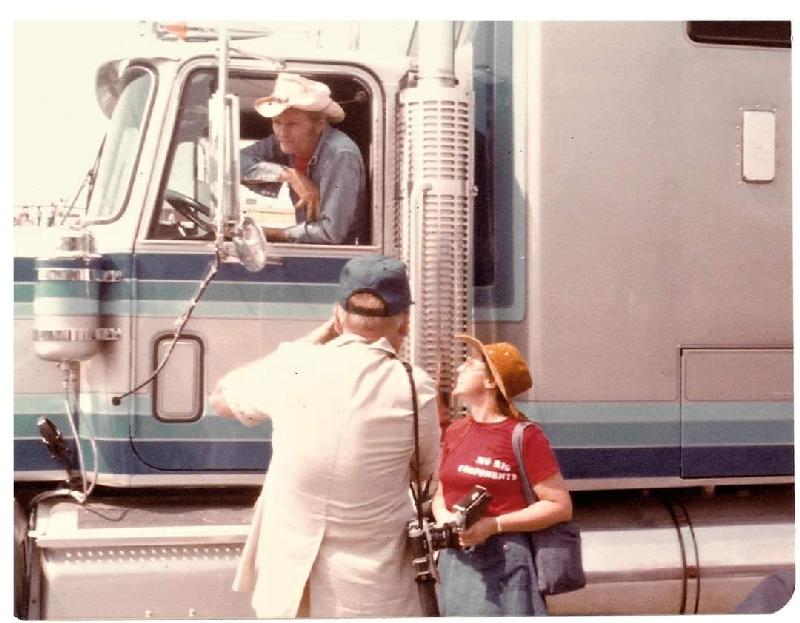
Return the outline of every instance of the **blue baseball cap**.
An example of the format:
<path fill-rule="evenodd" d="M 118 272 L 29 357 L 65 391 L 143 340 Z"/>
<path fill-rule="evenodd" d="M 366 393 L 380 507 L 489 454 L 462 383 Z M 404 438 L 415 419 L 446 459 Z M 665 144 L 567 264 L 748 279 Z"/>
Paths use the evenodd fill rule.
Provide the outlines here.
<path fill-rule="evenodd" d="M 362 292 L 368 292 L 377 296 L 386 304 L 385 313 L 367 313 L 359 308 L 358 313 L 362 315 L 394 316 L 407 310 L 411 303 L 411 293 L 405 264 L 397 259 L 380 255 L 369 255 L 354 258 L 348 261 L 342 269 L 340 276 L 338 302 L 346 311 L 348 307 L 348 300 L 354 294 Z"/>

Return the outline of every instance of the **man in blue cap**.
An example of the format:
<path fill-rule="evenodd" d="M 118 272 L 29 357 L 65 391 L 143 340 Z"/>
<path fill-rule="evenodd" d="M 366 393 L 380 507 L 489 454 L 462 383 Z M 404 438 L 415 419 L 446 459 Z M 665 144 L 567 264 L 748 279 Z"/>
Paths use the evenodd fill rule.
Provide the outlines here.
<path fill-rule="evenodd" d="M 411 297 L 404 263 L 386 256 L 363 256 L 350 260 L 341 271 L 339 296 L 331 319 L 303 339 L 281 344 L 274 353 L 225 375 L 210 398 L 218 414 L 253 425 L 269 418 L 272 423 L 272 458 L 234 584 L 235 590 L 253 591 L 252 603 L 259 619 L 308 616 L 312 618 L 422 616 L 406 531 L 414 512 L 408 491 L 414 450 L 411 388 L 407 374 L 396 354 L 408 332 Z M 440 453 L 434 382 L 423 370 L 415 368 L 412 373 L 418 394 L 421 474 L 423 480 L 433 473 Z"/>

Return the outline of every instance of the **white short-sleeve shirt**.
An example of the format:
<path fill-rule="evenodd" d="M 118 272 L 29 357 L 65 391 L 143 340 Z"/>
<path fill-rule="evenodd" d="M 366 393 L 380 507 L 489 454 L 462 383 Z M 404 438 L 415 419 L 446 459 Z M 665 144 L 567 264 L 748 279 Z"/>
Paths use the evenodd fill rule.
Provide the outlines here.
<path fill-rule="evenodd" d="M 227 375 L 221 383 L 224 399 L 239 419 L 250 426 L 269 417 L 272 424 L 272 458 L 234 586 L 236 590 L 254 590 L 252 603 L 259 618 L 295 617 L 305 584 L 309 584 L 309 616 L 314 618 L 343 617 L 417 616 L 421 615 L 406 538 L 406 525 L 415 516 L 408 492 L 414 446 L 410 382 L 390 343 L 385 338 L 372 343 L 348 333 L 324 345 L 299 342 L 284 343 L 273 353 Z M 424 478 L 435 470 L 439 453 L 439 435 L 434 382 L 424 371 L 415 368 L 414 377 L 418 392 L 421 472 Z"/>

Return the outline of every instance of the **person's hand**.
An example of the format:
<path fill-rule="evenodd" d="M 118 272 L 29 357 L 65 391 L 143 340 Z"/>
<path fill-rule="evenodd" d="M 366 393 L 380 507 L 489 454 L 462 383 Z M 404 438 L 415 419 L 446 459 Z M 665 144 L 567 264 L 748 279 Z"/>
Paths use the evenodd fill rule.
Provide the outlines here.
<path fill-rule="evenodd" d="M 293 168 L 285 167 L 281 176 L 282 181 L 288 182 L 293 191 L 298 195 L 298 200 L 294 206 L 296 210 L 306 208 L 307 221 L 315 221 L 319 219 L 320 197 L 320 192 L 318 187 L 310 178 Z"/>
<path fill-rule="evenodd" d="M 443 509 L 435 513 L 436 519 L 436 525 L 441 526 L 450 522 L 454 522 L 456 519 L 456 514 L 448 510 Z"/>
<path fill-rule="evenodd" d="M 307 335 L 299 340 L 300 341 L 309 342 L 315 344 L 324 344 L 339 336 L 339 332 L 336 330 L 334 317 L 332 317 Z"/>
<path fill-rule="evenodd" d="M 491 536 L 497 532 L 496 521 L 494 517 L 482 517 L 474 524 L 469 528 L 463 531 L 460 535 L 460 545 L 465 548 L 482 544 Z"/>
<path fill-rule="evenodd" d="M 219 381 L 214 390 L 209 396 L 209 402 L 211 406 L 217 414 L 230 419 L 236 419 L 236 415 L 230 407 L 225 397 L 223 381 Z"/>

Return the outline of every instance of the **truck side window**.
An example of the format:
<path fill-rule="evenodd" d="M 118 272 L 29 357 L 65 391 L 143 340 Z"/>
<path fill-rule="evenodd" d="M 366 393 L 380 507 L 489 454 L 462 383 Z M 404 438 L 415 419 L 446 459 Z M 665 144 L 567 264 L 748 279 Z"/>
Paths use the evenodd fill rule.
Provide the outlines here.
<path fill-rule="evenodd" d="M 474 40 L 475 138 L 475 181 L 478 191 L 474 201 L 473 236 L 474 286 L 493 286 L 498 280 L 498 276 L 510 274 L 508 252 L 509 246 L 498 242 L 511 236 L 511 210 L 514 184 L 513 167 L 513 153 L 503 146 L 513 144 L 513 134 L 511 84 L 511 49 L 513 38 L 511 23 L 484 21 L 477 24 Z"/>
<path fill-rule="evenodd" d="M 214 80 L 213 72 L 199 71 L 191 75 L 185 86 L 171 147 L 167 180 L 162 193 L 161 203 L 151 223 L 148 235 L 150 239 L 173 240 L 213 239 L 213 232 L 202 225 L 210 220 L 210 192 L 208 184 L 207 160 L 208 140 L 208 104 Z M 175 196 L 187 198 L 201 207 L 194 209 L 189 201 L 178 201 Z"/>
<path fill-rule="evenodd" d="M 687 35 L 694 41 L 701 43 L 724 45 L 734 45 L 791 48 L 791 21 L 691 21 L 687 23 Z"/>
<path fill-rule="evenodd" d="M 216 72 L 210 68 L 194 71 L 187 81 L 182 95 L 180 109 L 170 151 L 166 181 L 162 193 L 163 199 L 151 222 L 147 237 L 162 240 L 210 239 L 214 235 L 202 227 L 210 215 L 192 207 L 195 203 L 202 207 L 210 204 L 207 167 L 208 133 L 208 101 L 216 89 Z M 354 77 L 331 75 L 318 76 L 303 74 L 307 77 L 324 82 L 330 87 L 333 99 L 340 103 L 345 112 L 345 120 L 331 126 L 344 133 L 357 145 L 364 163 L 367 178 L 365 215 L 359 221 L 359 234 L 339 244 L 370 244 L 372 239 L 371 188 L 369 181 L 369 170 L 371 143 L 371 99 L 368 88 Z M 302 214 L 295 211 L 288 183 L 266 183 L 262 184 L 242 184 L 239 189 L 240 205 L 243 214 L 251 217 L 263 227 L 285 228 L 296 225 Z M 240 98 L 240 147 L 244 149 L 272 134 L 271 121 L 258 114 L 254 107 L 255 100 L 274 91 L 275 75 L 243 71 L 230 73 L 228 89 Z M 314 245 L 315 240 L 302 240 Z"/>
<path fill-rule="evenodd" d="M 242 82 L 243 88 L 240 92 L 241 135 L 243 184 L 240 188 L 241 209 L 269 231 L 289 237 L 286 241 L 310 244 L 369 244 L 371 240 L 370 188 L 368 180 L 371 140 L 370 131 L 370 100 L 367 87 L 354 78 L 336 75 L 318 75 L 303 73 L 305 78 L 324 83 L 330 88 L 333 100 L 341 105 L 345 114 L 344 119 L 338 122 L 327 120 L 314 157 L 307 165 L 306 174 L 319 189 L 321 195 L 320 214 L 318 218 L 309 217 L 304 209 L 295 210 L 294 205 L 298 198 L 287 184 L 266 181 L 275 174 L 275 166 L 295 166 L 293 156 L 283 153 L 274 133 L 275 119 L 261 116 L 254 108 L 256 99 L 273 93 L 275 81 L 253 78 Z M 306 117 L 298 119 L 306 123 Z M 271 238 L 280 242 L 282 238 Z"/>

